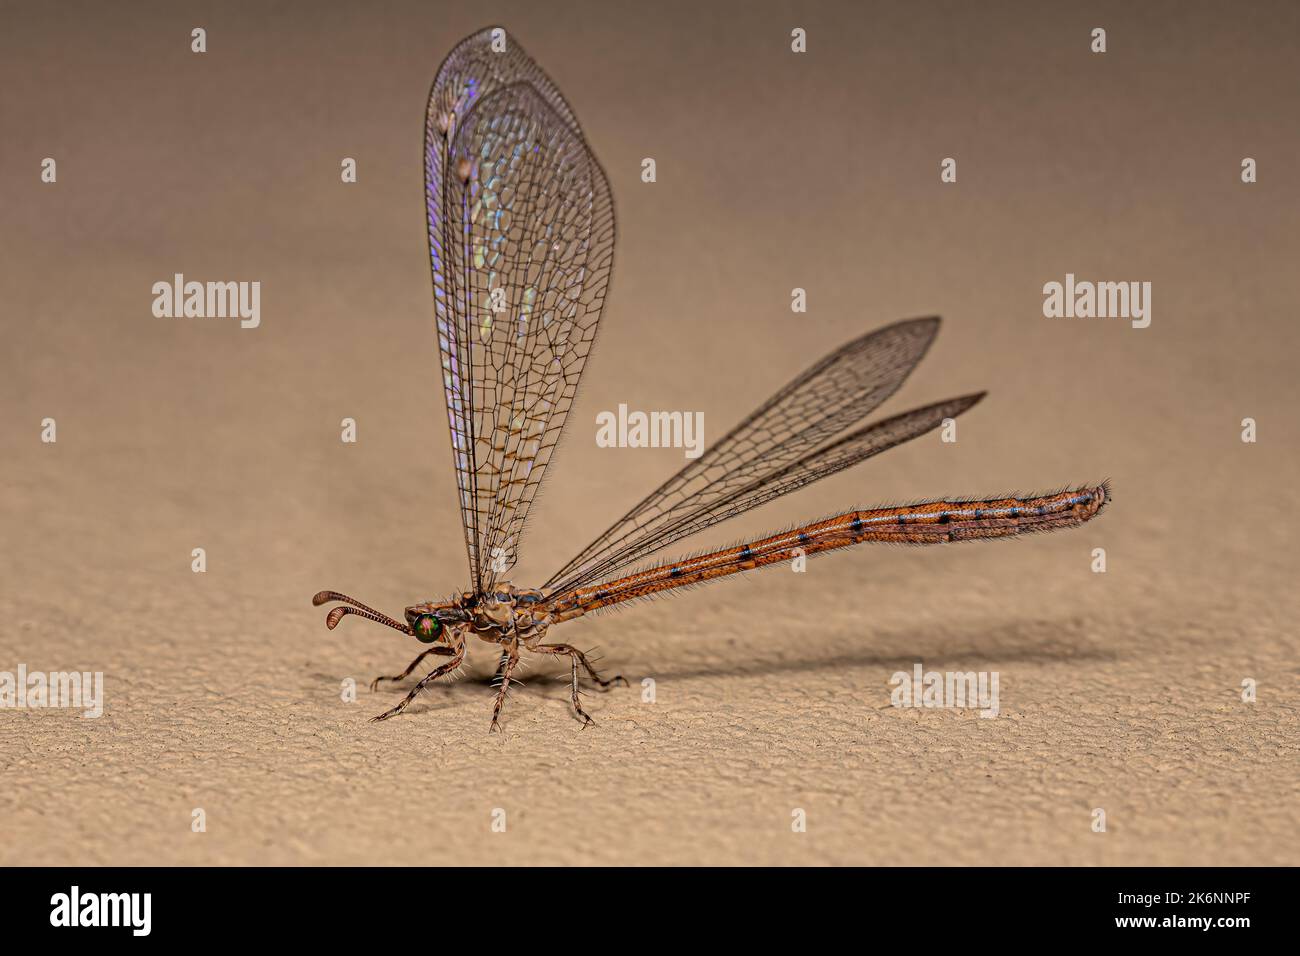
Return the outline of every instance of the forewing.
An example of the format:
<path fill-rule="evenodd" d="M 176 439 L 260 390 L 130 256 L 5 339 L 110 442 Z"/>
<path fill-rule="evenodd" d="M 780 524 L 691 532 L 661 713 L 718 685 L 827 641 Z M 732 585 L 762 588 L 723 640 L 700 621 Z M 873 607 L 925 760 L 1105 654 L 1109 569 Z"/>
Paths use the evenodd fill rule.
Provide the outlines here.
<path fill-rule="evenodd" d="M 442 139 L 452 116 L 464 117 L 479 100 L 505 87 L 521 81 L 529 83 L 571 129 L 581 134 L 576 115 L 552 79 L 503 28 L 489 27 L 476 32 L 459 42 L 440 64 L 431 88 L 426 117 L 426 144 L 433 144 Z"/>
<path fill-rule="evenodd" d="M 613 215 L 603 174 L 576 131 L 560 117 L 530 84 L 519 82 L 481 98 L 458 123 L 449 151 L 446 213 L 448 325 L 442 352 L 451 359 L 444 369 L 471 564 L 478 588 L 489 589 L 497 575 L 512 566 L 527 513 L 560 436 L 596 332 L 612 267 Z"/>
<path fill-rule="evenodd" d="M 557 444 L 596 332 L 612 272 L 615 223 L 611 193 L 606 177 L 586 145 L 571 110 L 545 74 L 511 41 L 504 54 L 490 51 L 491 31 L 482 31 L 458 45 L 441 67 L 430 96 L 426 148 L 426 180 L 435 307 L 452 448 L 469 561 L 475 589 L 485 590 L 514 563 L 528 511 Z"/>
<path fill-rule="evenodd" d="M 629 552 L 643 557 L 674 539 L 674 531 L 700 520 L 794 465 L 871 412 L 894 393 L 923 356 L 938 330 L 939 318 L 929 317 L 899 322 L 859 337 L 822 359 L 782 389 L 754 413 L 629 512 L 550 579 L 545 586 L 557 593 L 607 574 L 615 566 L 622 567 Z"/>

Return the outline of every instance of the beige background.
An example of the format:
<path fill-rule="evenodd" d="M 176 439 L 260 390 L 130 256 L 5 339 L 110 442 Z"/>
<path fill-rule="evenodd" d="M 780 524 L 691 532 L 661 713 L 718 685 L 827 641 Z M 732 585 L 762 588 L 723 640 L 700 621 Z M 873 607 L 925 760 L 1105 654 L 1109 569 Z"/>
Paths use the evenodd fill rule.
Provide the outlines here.
<path fill-rule="evenodd" d="M 0 711 L 0 863 L 1296 863 L 1298 858 L 1296 512 L 1297 92 L 1295 4 L 681 4 L 129 4 L 5 3 L 0 48 L 3 352 L 0 356 L 0 670 L 103 670 L 108 704 L 97 722 L 63 711 Z M 860 504 L 1114 480 L 1115 503 L 1099 522 L 1069 534 L 942 549 L 866 548 L 564 626 L 561 639 L 602 647 L 607 668 L 657 681 L 657 704 L 641 704 L 639 687 L 589 699 L 598 727 L 580 732 L 553 664 L 535 668 L 506 708 L 506 733 L 489 737 L 491 651 L 483 644 L 470 678 L 430 694 L 400 721 L 366 723 L 399 696 L 363 683 L 404 666 L 419 646 L 357 618 L 328 633 L 309 596 L 336 587 L 391 612 L 466 584 L 431 320 L 420 157 L 424 101 L 438 61 L 465 33 L 502 22 L 565 89 L 614 185 L 621 233 L 613 295 L 568 437 L 535 515 L 517 582 L 535 584 L 681 464 L 680 451 L 596 449 L 594 413 L 618 407 L 703 410 L 714 438 L 803 367 L 852 336 L 905 315 L 944 314 L 939 341 L 888 412 L 988 386 L 991 397 L 962 420 L 956 446 L 929 436 L 691 544 L 703 546 Z M 920 660 L 929 669 L 999 671 L 1002 717 L 889 708 L 889 675 Z M 1044 319 L 1041 286 L 1065 276 L 1153 282 L 1153 325 Z M 195 280 L 261 280 L 263 324 L 153 318 L 150 285 L 178 271 Z M 1107 27 L 1110 52 L 1090 54 L 1089 29 Z M 342 157 L 359 160 L 359 184 L 339 184 Z M 938 162 L 958 158 L 959 183 L 940 185 Z M 808 315 L 789 313 L 793 286 L 809 289 Z M 1260 183 L 1239 182 L 1241 157 L 1259 160 Z M 808 29 L 809 53 L 788 52 L 791 27 Z M 360 443 L 339 443 L 342 417 L 358 419 Z M 188 52 L 194 25 L 208 28 L 209 53 Z M 44 156 L 58 159 L 58 184 L 38 181 Z M 209 572 L 190 573 L 191 548 L 207 548 Z M 638 181 L 643 156 L 658 160 L 658 183 Z M 58 444 L 38 440 L 43 417 L 58 419 Z M 1245 416 L 1259 421 L 1258 444 L 1238 440 Z M 494 807 L 508 810 L 508 833 L 488 831 Z M 347 677 L 364 685 L 355 705 L 339 699 Z M 790 833 L 793 807 L 807 809 L 808 833 Z M 1242 679 L 1258 680 L 1259 702 L 1241 703 Z M 1107 549 L 1109 572 L 1089 572 L 1095 547 Z M 1090 832 L 1092 808 L 1107 810 L 1107 833 Z M 207 833 L 190 832 L 193 808 L 207 811 Z"/>

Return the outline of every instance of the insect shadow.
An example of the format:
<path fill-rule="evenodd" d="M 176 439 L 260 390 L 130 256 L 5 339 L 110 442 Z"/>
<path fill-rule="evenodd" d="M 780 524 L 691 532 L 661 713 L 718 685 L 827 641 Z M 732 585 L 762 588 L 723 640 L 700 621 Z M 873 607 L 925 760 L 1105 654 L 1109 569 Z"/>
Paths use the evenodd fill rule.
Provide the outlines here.
<path fill-rule="evenodd" d="M 859 668 L 879 668 L 890 673 L 911 668 L 918 660 L 928 668 L 965 670 L 1004 667 L 1009 664 L 1067 664 L 1077 661 L 1114 661 L 1123 657 L 1118 648 L 1097 637 L 1098 627 L 1087 619 L 1074 617 L 1056 620 L 1027 620 L 996 625 L 975 633 L 920 636 L 914 629 L 904 628 L 874 637 L 865 647 L 861 633 L 838 632 L 832 642 L 797 659 L 756 656 L 746 652 L 733 662 L 712 661 L 697 665 L 679 662 L 660 667 L 650 664 L 640 664 L 655 680 L 714 678 L 724 674 L 754 677 L 795 673 L 811 673 Z M 636 673 L 636 666 L 626 669 Z"/>

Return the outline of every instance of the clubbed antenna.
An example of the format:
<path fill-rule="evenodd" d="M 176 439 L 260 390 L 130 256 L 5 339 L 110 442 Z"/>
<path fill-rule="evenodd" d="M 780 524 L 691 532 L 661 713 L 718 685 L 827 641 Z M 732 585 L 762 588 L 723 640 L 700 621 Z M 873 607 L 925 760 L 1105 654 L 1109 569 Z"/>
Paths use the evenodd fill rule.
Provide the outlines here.
<path fill-rule="evenodd" d="M 352 597 L 333 591 L 320 591 L 313 597 L 312 602 L 315 607 L 334 601 L 340 601 L 352 606 L 344 607 L 336 607 L 329 612 L 326 621 L 327 628 L 333 630 L 346 614 L 354 614 L 388 626 L 409 635 L 414 635 L 413 629 L 378 611 L 363 604 Z"/>

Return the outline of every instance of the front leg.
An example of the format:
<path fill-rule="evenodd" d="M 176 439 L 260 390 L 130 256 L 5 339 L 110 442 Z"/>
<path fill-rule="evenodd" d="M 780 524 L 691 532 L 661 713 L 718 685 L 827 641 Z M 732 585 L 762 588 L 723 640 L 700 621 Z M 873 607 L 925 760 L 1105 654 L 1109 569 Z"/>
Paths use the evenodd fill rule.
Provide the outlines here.
<path fill-rule="evenodd" d="M 430 655 L 453 656 L 456 652 L 452 647 L 437 645 L 426 650 L 416 657 L 401 674 L 392 676 L 378 676 L 370 683 L 370 690 L 375 693 L 380 682 L 385 680 L 392 681 L 401 681 L 411 674 L 422 661 Z"/>
<path fill-rule="evenodd" d="M 451 660 L 432 671 L 418 682 L 416 686 L 395 706 L 388 711 L 371 718 L 372 722 L 385 720 L 402 713 L 411 702 L 422 692 L 426 685 L 442 675 L 452 672 L 463 662 L 466 648 L 462 640 L 453 650 L 454 656 Z"/>

